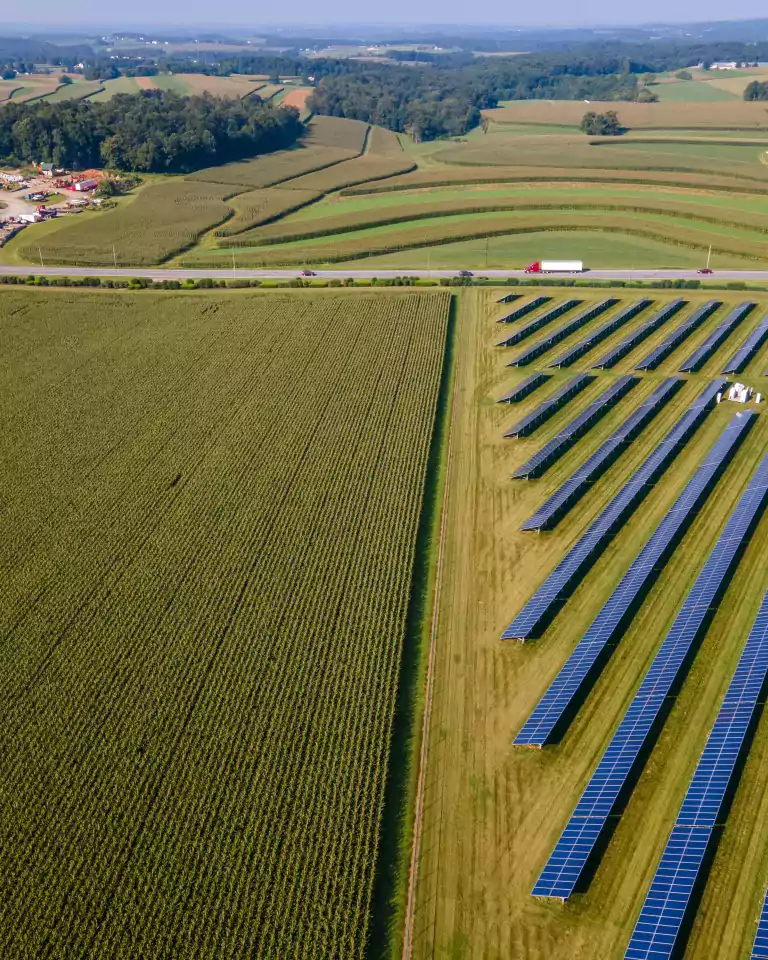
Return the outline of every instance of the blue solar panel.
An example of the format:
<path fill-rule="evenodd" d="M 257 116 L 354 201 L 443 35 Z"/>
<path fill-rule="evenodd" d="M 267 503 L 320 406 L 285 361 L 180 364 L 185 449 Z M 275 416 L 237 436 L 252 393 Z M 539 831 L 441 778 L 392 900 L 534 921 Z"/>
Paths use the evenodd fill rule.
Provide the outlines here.
<path fill-rule="evenodd" d="M 676 299 L 668 303 L 630 335 L 600 358 L 593 366 L 597 368 L 607 369 L 612 367 L 677 313 L 685 306 L 686 301 L 682 299 Z"/>
<path fill-rule="evenodd" d="M 533 345 L 507 365 L 512 366 L 526 366 L 539 356 L 602 313 L 614 306 L 621 301 L 614 298 L 609 298 L 584 311 L 554 331 L 547 337 Z"/>
<path fill-rule="evenodd" d="M 711 383 L 653 451 L 565 557 L 555 568 L 502 635 L 502 639 L 514 639 L 527 640 L 537 635 L 553 617 L 559 607 L 648 493 L 651 485 L 655 483 L 683 448 L 692 434 L 702 423 L 708 412 L 712 390 L 726 382 L 721 380 Z"/>
<path fill-rule="evenodd" d="M 525 531 L 551 529 L 561 520 L 590 487 L 624 451 L 679 389 L 683 382 L 674 377 L 664 381 L 574 473 L 520 528 Z"/>
<path fill-rule="evenodd" d="M 538 308 L 550 302 L 553 298 L 546 296 L 539 296 L 528 302 L 519 306 L 518 308 L 498 319 L 497 323 L 511 323 L 526 316 Z M 504 303 L 509 302 L 506 298 L 502 298 L 498 303 Z M 512 295 L 512 299 L 516 299 L 521 295 Z"/>
<path fill-rule="evenodd" d="M 550 376 L 544 373 L 535 373 L 525 379 L 519 383 L 509 392 L 499 399 L 498 403 L 515 403 L 520 401 L 536 390 L 540 386 L 548 380 Z"/>
<path fill-rule="evenodd" d="M 637 377 L 625 376 L 618 379 L 581 413 L 563 428 L 561 432 L 551 440 L 528 461 L 511 474 L 514 479 L 528 479 L 540 476 L 569 449 L 575 442 L 592 428 L 604 414 L 614 407 L 638 382 Z"/>
<path fill-rule="evenodd" d="M 744 343 L 733 355 L 726 364 L 722 372 L 728 374 L 740 373 L 768 338 L 768 316 L 765 316 Z"/>
<path fill-rule="evenodd" d="M 608 648 L 618 641 L 631 622 L 637 608 L 693 520 L 737 448 L 757 417 L 755 413 L 745 411 L 736 413 L 698 468 L 696 472 L 645 545 L 568 659 L 515 739 L 515 745 L 542 747 L 555 738 L 554 734 L 563 728 L 576 702 L 594 680 L 605 659 Z"/>
<path fill-rule="evenodd" d="M 537 408 L 504 433 L 504 437 L 522 437 L 531 434 L 543 423 L 550 418 L 571 399 L 589 385 L 595 378 L 585 374 L 580 374 L 570 380 L 549 398 L 541 403 Z"/>
<path fill-rule="evenodd" d="M 768 593 L 766 593 L 697 766 L 658 867 L 625 954 L 625 960 L 653 960 L 671 957 L 677 945 L 683 921 L 690 907 L 693 891 L 701 875 L 704 859 L 711 842 L 715 827 L 722 818 L 728 792 L 735 782 L 737 764 L 749 746 L 748 733 L 755 717 L 768 675 Z"/>
<path fill-rule="evenodd" d="M 768 455 L 766 455 L 751 479 L 671 627 L 578 803 L 564 832 L 533 890 L 534 895 L 567 899 L 573 892 L 603 830 L 641 765 L 644 751 L 657 729 L 661 710 L 667 698 L 672 695 L 683 676 L 692 651 L 706 629 L 711 611 L 715 609 L 768 498 Z M 573 832 L 587 826 L 589 837 L 574 847 L 571 839 Z"/>
<path fill-rule="evenodd" d="M 699 327 L 722 305 L 722 301 L 712 300 L 707 302 L 697 309 L 658 346 L 643 358 L 641 362 L 637 364 L 635 369 L 642 370 L 653 370 Z"/>
<path fill-rule="evenodd" d="M 756 306 L 755 302 L 745 302 L 740 304 L 732 311 L 728 315 L 693 353 L 684 362 L 678 370 L 688 373 L 698 371 L 728 337 Z"/>
<path fill-rule="evenodd" d="M 496 301 L 500 304 L 505 304 L 516 300 L 521 298 L 523 294 L 514 293 L 510 293 L 503 296 Z M 540 300 L 546 298 L 536 298 Z"/>
<path fill-rule="evenodd" d="M 497 346 L 512 346 L 526 339 L 543 327 L 582 303 L 583 301 L 576 299 L 570 299 L 556 305 L 513 333 L 497 344 Z M 511 322 L 510 318 L 516 319 L 515 314 L 520 315 L 518 310 L 514 314 L 510 314 L 508 318 L 504 318 L 504 322 Z"/>
<path fill-rule="evenodd" d="M 768 891 L 763 902 L 761 913 L 751 955 L 751 960 L 768 960 Z"/>
<path fill-rule="evenodd" d="M 653 301 L 646 299 L 642 299 L 628 306 L 614 317 L 585 337 L 582 341 L 568 349 L 551 363 L 550 367 L 563 367 L 571 365 L 582 356 L 648 307 Z"/>

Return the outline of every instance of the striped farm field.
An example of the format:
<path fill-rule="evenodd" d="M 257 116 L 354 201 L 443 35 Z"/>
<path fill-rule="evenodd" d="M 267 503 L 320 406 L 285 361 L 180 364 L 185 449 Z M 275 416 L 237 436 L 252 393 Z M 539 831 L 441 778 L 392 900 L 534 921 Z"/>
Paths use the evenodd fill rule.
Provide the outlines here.
<path fill-rule="evenodd" d="M 389 904 L 381 878 L 402 813 L 387 790 L 391 771 L 407 780 L 411 729 L 402 729 L 419 663 L 422 626 L 413 595 L 425 589 L 426 575 L 413 572 L 429 537 L 417 538 L 425 502 L 436 498 L 435 456 L 430 457 L 442 383 L 450 304 L 449 293 L 260 293 L 90 294 L 4 288 L 0 290 L 3 530 L 0 540 L 0 673 L 1 882 L 0 951 L 3 957 L 151 957 L 301 958 L 362 957 Z"/>
<path fill-rule="evenodd" d="M 688 103 L 663 102 L 653 103 L 612 103 L 623 123 L 631 129 L 663 129 L 685 128 L 738 129 L 748 131 L 768 132 L 768 117 L 759 102 L 729 101 L 721 103 L 692 102 Z M 483 111 L 493 123 L 555 124 L 578 127 L 585 110 L 583 101 L 520 100 L 496 109 Z"/>
<path fill-rule="evenodd" d="M 250 231 L 257 226 L 282 217 L 313 202 L 323 195 L 322 192 L 298 189 L 283 189 L 273 187 L 268 189 L 254 190 L 239 194 L 230 200 L 229 205 L 234 209 L 234 215 L 214 231 L 216 237 L 232 237 Z"/>
<path fill-rule="evenodd" d="M 714 403 L 678 455 L 605 547 L 541 636 L 526 643 L 499 638 L 533 594 L 672 429 L 768 311 L 766 294 L 718 293 L 719 308 L 651 374 L 647 374 L 538 480 L 512 480 L 510 475 L 561 432 L 714 294 L 675 290 L 686 302 L 679 314 L 608 371 L 593 369 L 591 364 L 672 299 L 666 291 L 591 290 L 587 285 L 566 292 L 583 303 L 513 348 L 495 345 L 565 298 L 562 288 L 478 288 L 462 291 L 456 330 L 456 403 L 436 646 L 436 657 L 414 909 L 409 927 L 412 958 L 503 957 L 537 960 L 621 960 L 689 784 L 768 584 L 768 515 L 759 520 L 688 667 L 638 771 L 638 776 L 582 888 L 565 903 L 531 896 L 532 889 L 703 565 L 768 448 L 765 404 Z M 541 750 L 513 746 L 513 740 L 639 553 L 738 411 L 756 415 L 752 426 L 621 633 L 613 649 L 578 701 L 561 736 Z M 702 878 L 703 897 L 691 912 L 691 929 L 678 955 L 689 960 L 744 960 L 749 957 L 768 880 L 768 716 L 762 713 L 728 813 L 719 819 L 723 833 Z M 726 316 L 743 300 L 755 300 L 755 309 L 657 414 L 550 533 L 525 533 L 519 528 L 723 322 Z M 574 313 L 587 310 L 612 293 L 621 301 L 521 370 L 506 365 Z M 549 367 L 557 354 L 580 342 L 640 295 L 654 303 L 563 372 Z M 526 439 L 505 439 L 503 433 L 584 371 L 596 379 Z M 738 378 L 766 395 L 768 346 L 765 342 Z M 546 371 L 552 378 L 518 403 L 497 402 L 533 372 Z M 550 296 L 550 303 L 509 326 L 495 321 L 533 296 Z M 503 293 L 519 293 L 523 299 L 507 305 L 495 303 Z"/>
<path fill-rule="evenodd" d="M 321 231 L 321 235 L 306 239 L 246 246 L 242 236 L 219 251 L 219 257 L 231 257 L 231 251 L 236 249 L 238 262 L 243 266 L 264 267 L 286 264 L 330 264 L 450 243 L 478 238 L 534 234 L 550 231 L 554 234 L 562 234 L 570 231 L 608 233 L 654 240 L 664 244 L 696 250 L 705 257 L 710 244 L 721 265 L 738 265 L 744 268 L 768 258 L 768 237 L 764 233 L 718 223 L 686 220 L 682 217 L 653 212 L 616 212 L 598 206 L 584 211 L 572 208 L 455 214 L 328 235 Z M 217 264 L 217 250 L 203 249 L 184 255 L 181 262 L 188 266 L 213 266 Z M 516 267 L 526 265 L 524 261 L 508 265 Z M 483 264 L 473 263 L 467 265 L 477 267 Z"/>
<path fill-rule="evenodd" d="M 195 180 L 218 183 L 226 183 L 244 188 L 263 188 L 358 156 L 365 147 L 368 125 L 358 121 L 327 117 L 314 118 L 308 126 L 307 135 L 303 141 L 292 149 L 265 155 L 249 161 L 242 161 L 204 169 L 190 176 Z"/>

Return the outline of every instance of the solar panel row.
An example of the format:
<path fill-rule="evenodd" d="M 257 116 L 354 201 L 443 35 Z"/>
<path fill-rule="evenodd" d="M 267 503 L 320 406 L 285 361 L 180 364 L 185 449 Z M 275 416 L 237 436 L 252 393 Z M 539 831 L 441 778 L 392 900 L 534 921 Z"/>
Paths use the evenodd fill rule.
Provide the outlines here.
<path fill-rule="evenodd" d="M 703 365 L 716 351 L 733 331 L 748 315 L 758 305 L 753 302 L 743 302 L 732 311 L 728 315 L 704 341 L 684 362 L 679 369 L 682 372 L 689 373 L 698 371 Z"/>
<path fill-rule="evenodd" d="M 500 398 L 498 403 L 514 403 L 519 402 L 533 392 L 551 377 L 544 373 L 536 373 L 529 376 L 519 383 L 509 392 Z"/>
<path fill-rule="evenodd" d="M 542 747 L 557 738 L 574 712 L 574 707 L 594 680 L 607 657 L 608 649 L 618 641 L 631 622 L 636 610 L 699 510 L 756 418 L 756 414 L 741 412 L 736 414 L 715 443 L 687 485 L 656 529 L 580 641 L 514 740 L 515 745 Z"/>
<path fill-rule="evenodd" d="M 765 316 L 744 343 L 733 355 L 725 365 L 722 373 L 729 374 L 740 373 L 768 338 L 768 316 Z"/>
<path fill-rule="evenodd" d="M 539 531 L 554 528 L 589 488 L 608 468 L 661 410 L 682 385 L 683 381 L 675 377 L 665 380 L 622 424 L 522 526 L 520 530 L 529 531 L 534 530 Z"/>
<path fill-rule="evenodd" d="M 532 478 L 537 477 L 544 473 L 549 466 L 555 462 L 581 437 L 586 433 L 638 383 L 638 378 L 631 376 L 625 376 L 618 379 L 581 413 L 565 426 L 563 430 L 551 440 L 528 461 L 512 473 L 512 479 Z"/>
<path fill-rule="evenodd" d="M 513 301 L 518 300 L 522 297 L 522 293 L 508 293 L 504 296 L 499 298 L 495 303 L 512 303 Z M 542 303 L 545 303 L 553 298 L 549 297 L 536 297 L 537 302 L 535 306 L 540 307 Z M 529 310 L 534 310 L 536 307 L 530 307 Z M 499 323 L 503 323 L 503 320 L 499 320 Z"/>
<path fill-rule="evenodd" d="M 707 387 L 697 400 L 679 420 L 592 524 L 567 555 L 556 567 L 503 633 L 502 639 L 518 639 L 524 641 L 539 634 L 618 531 L 646 496 L 650 489 L 682 449 L 707 415 L 712 388 L 717 384 L 721 387 L 726 381 L 716 381 Z"/>
<path fill-rule="evenodd" d="M 503 437 L 522 437 L 531 434 L 543 423 L 550 418 L 571 399 L 589 385 L 595 378 L 585 374 L 580 374 L 568 381 L 568 382 L 529 414 L 523 418 L 505 433 Z"/>
<path fill-rule="evenodd" d="M 699 307 L 671 333 L 667 336 L 663 342 L 651 351 L 636 365 L 635 369 L 642 370 L 653 370 L 699 327 L 722 305 L 721 301 L 711 300 Z"/>
<path fill-rule="evenodd" d="M 693 650 L 702 636 L 768 498 L 768 455 L 766 455 L 751 480 L 697 578 L 587 786 L 533 890 L 535 896 L 566 899 L 572 895 L 595 851 L 595 847 L 620 799 L 624 799 L 642 763 L 642 758 L 658 729 L 662 709 L 681 681 Z"/>
<path fill-rule="evenodd" d="M 649 299 L 642 299 L 630 305 L 586 337 L 579 343 L 568 349 L 551 363 L 550 367 L 562 367 L 569 366 L 599 343 L 651 305 L 653 301 Z"/>
<path fill-rule="evenodd" d="M 597 316 L 614 306 L 621 301 L 614 298 L 608 298 L 578 315 L 553 332 L 549 336 L 533 345 L 507 365 L 511 366 L 524 366 L 530 364 L 535 359 Z"/>
<path fill-rule="evenodd" d="M 497 346 L 512 346 L 526 339 L 543 327 L 584 302 L 577 299 L 570 299 L 554 306 L 497 344 Z M 511 319 L 516 319 L 516 315 L 510 314 Z M 512 322 L 507 317 L 504 322 Z"/>
<path fill-rule="evenodd" d="M 763 901 L 761 913 L 751 955 L 751 960 L 768 960 L 768 891 Z"/>
<path fill-rule="evenodd" d="M 642 908 L 625 954 L 625 960 L 653 960 L 671 957 L 678 944 L 684 919 L 691 909 L 694 886 L 700 881 L 705 856 L 710 846 L 716 824 L 723 819 L 728 791 L 735 785 L 737 765 L 749 747 L 749 733 L 758 711 L 758 702 L 762 698 L 768 673 L 768 593 L 766 593 L 691 781 Z"/>
<path fill-rule="evenodd" d="M 682 299 L 676 299 L 668 303 L 630 335 L 600 358 L 593 366 L 597 368 L 607 369 L 612 367 L 677 313 L 685 306 L 686 301 Z"/>

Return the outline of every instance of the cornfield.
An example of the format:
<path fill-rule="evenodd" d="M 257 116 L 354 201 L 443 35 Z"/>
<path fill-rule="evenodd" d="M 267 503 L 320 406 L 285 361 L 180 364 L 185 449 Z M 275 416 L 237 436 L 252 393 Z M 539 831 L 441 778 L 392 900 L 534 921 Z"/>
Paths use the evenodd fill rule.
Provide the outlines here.
<path fill-rule="evenodd" d="M 0 542 L 0 711 L 3 748 L 0 752 L 0 956 L 11 958 L 320 958 L 361 956 L 366 942 L 388 757 L 415 546 L 444 353 L 449 297 L 444 293 L 382 297 L 305 296 L 85 295 L 3 291 L 0 465 L 4 534 Z"/>

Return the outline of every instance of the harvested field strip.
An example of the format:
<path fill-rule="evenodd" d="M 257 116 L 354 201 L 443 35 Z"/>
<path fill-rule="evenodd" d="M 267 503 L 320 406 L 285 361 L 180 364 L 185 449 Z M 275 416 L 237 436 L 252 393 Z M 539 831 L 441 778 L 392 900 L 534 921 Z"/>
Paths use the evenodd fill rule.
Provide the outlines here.
<path fill-rule="evenodd" d="M 721 225 L 697 229 L 688 222 L 658 215 L 624 214 L 618 219 L 606 213 L 559 210 L 557 215 L 549 212 L 534 216 L 523 216 L 486 214 L 473 216 L 443 217 L 436 223 L 419 222 L 408 229 L 375 228 L 337 236 L 330 240 L 326 237 L 247 249 L 243 249 L 239 257 L 243 265 L 266 266 L 279 264 L 336 262 L 412 248 L 437 245 L 479 237 L 509 235 L 550 230 L 554 232 L 594 230 L 649 238 L 693 249 L 706 250 L 711 243 L 713 252 L 754 260 L 768 257 L 768 243 L 747 231 L 737 231 Z M 202 253 L 198 265 L 209 262 Z"/>
<path fill-rule="evenodd" d="M 13 623 L 3 620 L 5 644 L 1 672 L 3 823 L 14 823 L 0 851 L 7 907 L 0 922 L 3 955 L 129 956 L 362 956 L 365 949 L 411 571 L 443 359 L 449 297 L 425 296 L 333 298 L 97 297 L 100 316 L 117 309 L 126 335 L 67 375 L 64 371 L 27 411 L 12 397 L 13 434 L 0 437 L 3 488 L 12 500 L 12 536 L 0 543 L 0 557 L 15 573 L 0 580 L 3 615 L 13 605 Z M 69 321 L 66 298 L 31 293 L 46 338 L 59 331 L 58 357 L 69 358 L 82 308 Z M 16 354 L 23 354 L 34 330 L 22 315 L 12 330 Z M 51 480 L 30 465 L 58 462 L 64 480 L 50 502 Z M 4 293 L 4 316 L 25 305 L 21 295 Z M 8 556 L 9 542 L 21 546 L 29 528 L 36 531 L 30 549 Z M 55 411 L 63 401 L 73 415 L 63 436 Z M 73 465 L 87 450 L 96 463 L 88 476 Z M 43 750 L 48 768 L 44 784 L 35 773 Z"/>
<path fill-rule="evenodd" d="M 139 195 L 110 213 L 84 214 L 65 223 L 57 231 L 20 248 L 21 254 L 29 259 L 42 255 L 48 263 L 81 266 L 110 266 L 117 260 L 118 265 L 149 265 L 159 263 L 193 246 L 200 235 L 231 216 L 232 207 L 224 201 L 236 191 L 229 185 L 180 180 L 150 184 Z"/>
<path fill-rule="evenodd" d="M 514 183 L 566 182 L 571 183 L 609 183 L 674 186 L 697 189 L 753 194 L 765 194 L 768 190 L 758 182 L 738 176 L 731 176 L 676 173 L 661 171 L 597 170 L 587 167 L 520 168 L 510 167 L 492 169 L 460 167 L 453 169 L 446 167 L 444 171 L 440 169 L 422 169 L 368 188 L 363 187 L 351 188 L 342 192 L 346 197 L 394 191 L 426 189 L 451 186 Z"/>
<path fill-rule="evenodd" d="M 216 237 L 229 237 L 281 218 L 321 198 L 325 194 L 316 191 L 295 189 L 283 189 L 279 187 L 250 191 L 238 195 L 229 202 L 235 214 L 222 226 L 214 231 Z"/>
<path fill-rule="evenodd" d="M 12 98 L 16 93 L 22 89 L 22 84 L 17 80 L 7 80 L 9 81 L 0 80 L 0 103 Z"/>
<path fill-rule="evenodd" d="M 243 187 L 262 188 L 297 178 L 309 172 L 333 165 L 360 155 L 365 147 L 368 125 L 358 121 L 316 116 L 308 126 L 308 133 L 302 143 L 291 149 L 268 154 L 248 161 L 242 161 L 204 169 L 191 175 L 188 179 L 207 182 L 222 183 Z"/>
<path fill-rule="evenodd" d="M 764 108 L 757 102 L 732 101 L 725 103 L 618 103 L 614 105 L 622 122 L 631 129 L 709 128 L 744 130 L 759 130 L 768 134 L 768 121 Z M 501 108 L 483 111 L 484 115 L 496 123 L 539 123 L 578 126 L 584 113 L 584 104 L 580 101 L 548 101 L 526 100 Z"/>
<path fill-rule="evenodd" d="M 620 202 L 527 203 L 523 202 L 503 203 L 491 201 L 486 204 L 479 202 L 479 198 L 462 204 L 451 202 L 444 204 L 418 204 L 366 214 L 362 212 L 353 212 L 337 217 L 323 217 L 322 225 L 298 223 L 294 226 L 281 222 L 256 230 L 253 235 L 243 235 L 237 245 L 256 246 L 329 236 L 354 231 L 437 218 L 507 211 L 514 212 L 542 211 L 548 213 L 557 210 L 667 214 L 677 219 L 703 222 L 766 234 L 768 230 L 765 216 L 720 217 L 710 208 L 668 201 L 629 204 Z"/>

